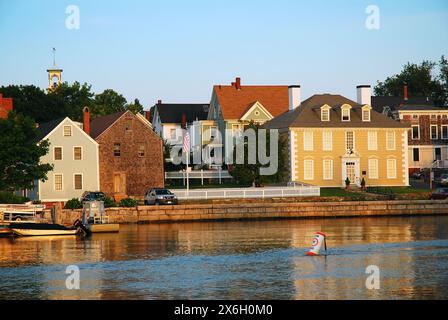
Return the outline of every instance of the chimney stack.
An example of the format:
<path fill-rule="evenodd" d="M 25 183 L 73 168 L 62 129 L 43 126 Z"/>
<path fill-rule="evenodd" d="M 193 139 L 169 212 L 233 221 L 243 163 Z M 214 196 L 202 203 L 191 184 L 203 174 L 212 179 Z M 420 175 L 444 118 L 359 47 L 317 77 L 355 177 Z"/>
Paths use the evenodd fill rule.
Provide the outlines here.
<path fill-rule="evenodd" d="M 408 101 L 408 86 L 406 82 L 404 85 L 404 100 L 407 101 Z"/>
<path fill-rule="evenodd" d="M 90 111 L 88 107 L 87 106 L 83 108 L 83 128 L 86 133 L 90 136 Z"/>
<path fill-rule="evenodd" d="M 145 117 L 151 124 L 151 111 L 145 111 Z"/>
<path fill-rule="evenodd" d="M 361 105 L 371 105 L 371 94 L 372 94 L 370 85 L 361 85 L 357 86 L 357 103 Z"/>
<path fill-rule="evenodd" d="M 181 127 L 184 129 L 186 129 L 187 123 L 187 119 L 186 114 L 182 114 Z"/>
<path fill-rule="evenodd" d="M 236 78 L 235 86 L 237 90 L 240 90 L 241 88 L 241 78 L 239 77 Z"/>
<path fill-rule="evenodd" d="M 289 101 L 289 110 L 292 111 L 299 107 L 301 103 L 301 86 L 299 85 L 292 85 L 288 87 Z"/>

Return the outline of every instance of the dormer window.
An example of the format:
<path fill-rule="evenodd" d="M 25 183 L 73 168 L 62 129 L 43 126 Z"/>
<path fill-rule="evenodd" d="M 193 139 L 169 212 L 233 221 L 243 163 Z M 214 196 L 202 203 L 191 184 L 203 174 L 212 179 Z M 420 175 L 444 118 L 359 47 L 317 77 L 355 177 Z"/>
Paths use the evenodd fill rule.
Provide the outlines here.
<path fill-rule="evenodd" d="M 370 122 L 371 120 L 371 107 L 367 105 L 363 107 L 362 108 L 362 121 L 365 122 Z"/>
<path fill-rule="evenodd" d="M 321 121 L 326 122 L 330 121 L 330 109 L 331 109 L 328 105 L 324 105 L 326 106 L 321 107 Z"/>
<path fill-rule="evenodd" d="M 350 111 L 351 107 L 347 105 L 345 105 L 341 107 L 341 112 L 342 120 L 343 122 L 347 122 L 350 121 Z"/>

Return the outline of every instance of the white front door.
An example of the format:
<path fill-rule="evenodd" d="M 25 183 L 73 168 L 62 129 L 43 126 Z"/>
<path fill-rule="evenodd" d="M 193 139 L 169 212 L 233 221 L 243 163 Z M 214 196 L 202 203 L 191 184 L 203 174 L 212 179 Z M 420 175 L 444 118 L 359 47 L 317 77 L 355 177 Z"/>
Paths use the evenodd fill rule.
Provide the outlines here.
<path fill-rule="evenodd" d="M 355 184 L 356 182 L 356 177 L 357 179 L 356 172 L 356 166 L 355 162 L 347 162 L 346 165 L 346 176 L 350 181 L 351 184 Z"/>

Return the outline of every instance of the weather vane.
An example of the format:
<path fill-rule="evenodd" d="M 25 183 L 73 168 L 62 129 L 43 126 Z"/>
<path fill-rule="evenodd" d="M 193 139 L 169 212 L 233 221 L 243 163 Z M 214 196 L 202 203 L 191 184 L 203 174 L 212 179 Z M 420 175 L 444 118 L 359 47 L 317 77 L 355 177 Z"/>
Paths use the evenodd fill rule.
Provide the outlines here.
<path fill-rule="evenodd" d="M 56 52 L 56 48 L 53 47 L 52 49 L 53 55 L 53 66 L 55 67 L 56 66 L 55 59 Z"/>

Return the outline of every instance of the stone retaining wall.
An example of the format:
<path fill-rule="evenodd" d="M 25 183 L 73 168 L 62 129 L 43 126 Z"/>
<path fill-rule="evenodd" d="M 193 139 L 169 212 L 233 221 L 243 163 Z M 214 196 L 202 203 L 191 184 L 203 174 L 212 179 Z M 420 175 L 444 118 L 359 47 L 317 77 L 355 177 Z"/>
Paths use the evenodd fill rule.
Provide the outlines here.
<path fill-rule="evenodd" d="M 416 200 L 408 201 L 380 201 L 324 202 L 278 203 L 246 203 L 224 204 L 196 204 L 172 206 L 141 206 L 134 208 L 108 208 L 107 213 L 111 222 L 123 224 L 132 223 L 149 223 L 216 220 L 292 218 L 327 218 L 373 216 L 416 215 L 448 215 L 448 201 Z M 58 220 L 65 224 L 71 224 L 81 217 L 81 210 L 62 210 L 61 216 Z M 47 212 L 46 217 L 51 216 Z"/>

